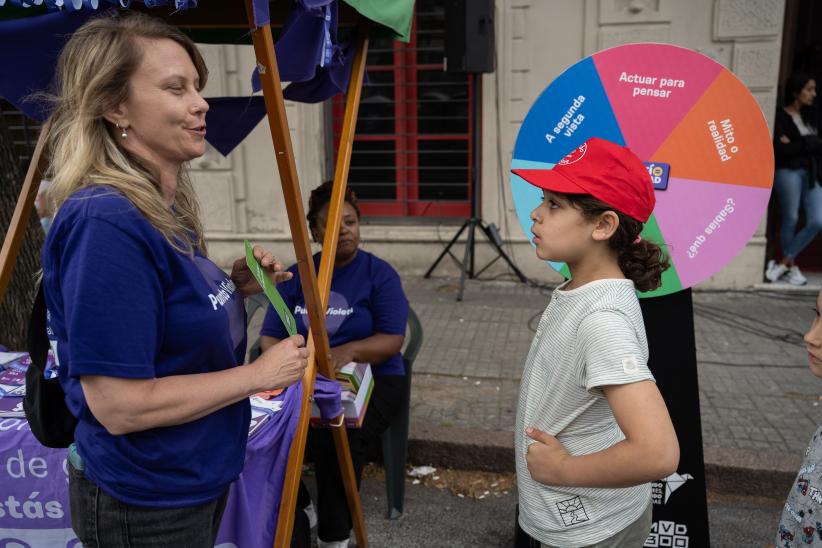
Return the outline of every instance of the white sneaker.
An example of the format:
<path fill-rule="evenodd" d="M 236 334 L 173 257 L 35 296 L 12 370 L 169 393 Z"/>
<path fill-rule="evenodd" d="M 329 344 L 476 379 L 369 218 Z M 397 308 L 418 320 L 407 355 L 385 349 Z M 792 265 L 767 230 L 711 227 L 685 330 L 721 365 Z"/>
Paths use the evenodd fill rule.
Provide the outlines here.
<path fill-rule="evenodd" d="M 303 509 L 307 516 L 309 521 L 309 525 L 312 530 L 317 524 L 317 514 L 314 506 L 313 501 Z"/>
<path fill-rule="evenodd" d="M 350 539 L 346 539 L 339 541 L 331 541 L 327 542 L 322 540 L 318 538 L 317 540 L 318 544 L 318 548 L 348 548 L 349 542 Z"/>
<path fill-rule="evenodd" d="M 776 282 L 784 275 L 790 270 L 786 265 L 779 263 L 773 260 L 769 260 L 767 266 L 765 274 L 766 278 L 771 282 Z"/>
<path fill-rule="evenodd" d="M 804 276 L 796 265 L 795 265 L 790 267 L 790 268 L 785 275 L 785 278 L 787 282 L 793 285 L 799 286 L 807 284 L 807 278 Z"/>

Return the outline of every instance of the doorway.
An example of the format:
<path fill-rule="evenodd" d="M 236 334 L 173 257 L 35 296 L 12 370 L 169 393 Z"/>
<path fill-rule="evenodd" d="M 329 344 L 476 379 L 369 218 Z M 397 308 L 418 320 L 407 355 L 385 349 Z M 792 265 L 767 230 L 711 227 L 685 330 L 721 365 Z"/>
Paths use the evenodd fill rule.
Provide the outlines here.
<path fill-rule="evenodd" d="M 822 35 L 819 31 L 822 26 L 822 3 L 812 0 L 786 0 L 782 50 L 779 77 L 779 89 L 777 108 L 782 108 L 784 84 L 793 72 L 804 72 L 814 77 L 818 85 L 822 86 Z M 779 240 L 779 230 L 780 218 L 776 196 L 772 195 L 768 210 L 767 235 L 767 257 L 772 258 L 781 255 Z M 817 235 L 816 239 L 803 250 L 796 260 L 797 265 L 804 271 L 822 273 L 822 235 Z M 812 116 L 817 128 L 822 128 L 822 96 L 817 98 Z M 800 212 L 800 227 L 804 222 L 804 214 Z"/>

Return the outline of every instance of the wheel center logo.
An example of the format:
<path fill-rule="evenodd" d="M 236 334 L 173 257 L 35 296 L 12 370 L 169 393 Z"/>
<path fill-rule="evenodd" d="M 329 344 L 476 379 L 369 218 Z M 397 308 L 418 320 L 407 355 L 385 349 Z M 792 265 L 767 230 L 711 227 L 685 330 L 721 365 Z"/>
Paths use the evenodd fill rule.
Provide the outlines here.
<path fill-rule="evenodd" d="M 560 165 L 567 165 L 572 164 L 577 162 L 583 158 L 587 150 L 587 143 L 583 143 L 582 145 L 568 154 L 561 160 L 559 162 Z"/>

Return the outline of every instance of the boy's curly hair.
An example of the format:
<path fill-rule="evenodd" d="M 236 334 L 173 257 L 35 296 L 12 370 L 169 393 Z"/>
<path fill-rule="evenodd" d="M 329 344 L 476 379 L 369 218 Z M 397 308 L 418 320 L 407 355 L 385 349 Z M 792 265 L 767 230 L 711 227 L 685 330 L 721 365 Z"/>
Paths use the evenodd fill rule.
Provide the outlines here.
<path fill-rule="evenodd" d="M 642 230 L 643 223 L 621 212 L 589 195 L 579 194 L 564 194 L 563 196 L 575 207 L 581 210 L 584 217 L 589 220 L 595 220 L 603 213 L 610 211 L 616 213 L 619 219 L 619 226 L 614 234 L 608 242 L 609 246 L 617 252 L 618 265 L 625 277 L 632 280 L 638 290 L 644 292 L 656 289 L 662 285 L 662 272 L 670 267 L 670 261 L 663 249 L 658 244 L 644 239 L 636 241 Z"/>

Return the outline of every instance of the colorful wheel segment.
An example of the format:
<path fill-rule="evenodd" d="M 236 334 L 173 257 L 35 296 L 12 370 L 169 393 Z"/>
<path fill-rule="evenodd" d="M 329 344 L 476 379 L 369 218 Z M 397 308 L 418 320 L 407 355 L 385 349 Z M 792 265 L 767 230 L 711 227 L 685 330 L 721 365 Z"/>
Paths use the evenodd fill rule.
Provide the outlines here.
<path fill-rule="evenodd" d="M 746 246 L 765 213 L 770 195 L 774 165 L 770 131 L 757 102 L 740 80 L 717 62 L 692 50 L 665 44 L 631 44 L 602 51 L 573 65 L 552 82 L 535 101 L 520 129 L 514 149 L 512 169 L 550 169 L 569 152 L 591 137 L 601 137 L 629 147 L 645 162 L 654 181 L 657 204 L 642 237 L 664 246 L 673 266 L 663 275 L 663 285 L 655 291 L 640 293 L 640 297 L 660 296 L 688 288 L 717 273 Z M 541 191 L 512 173 L 511 184 L 517 215 L 525 234 L 530 237 L 530 212 L 541 202 Z M 571 276 L 565 263 L 548 263 L 566 277 Z"/>

